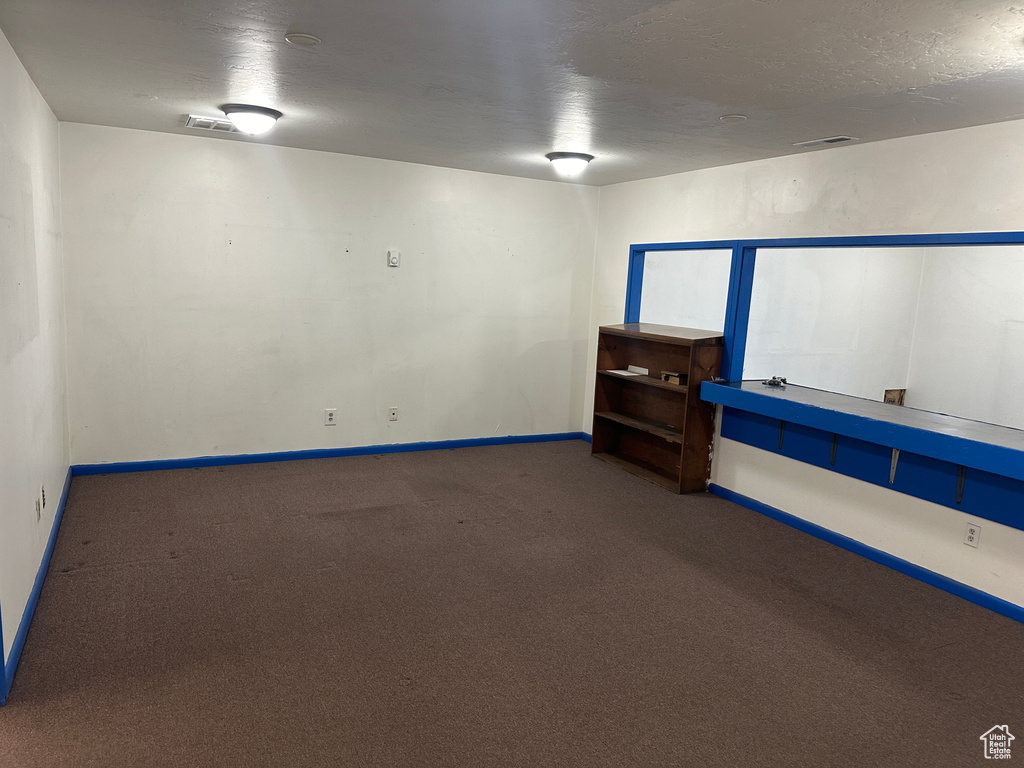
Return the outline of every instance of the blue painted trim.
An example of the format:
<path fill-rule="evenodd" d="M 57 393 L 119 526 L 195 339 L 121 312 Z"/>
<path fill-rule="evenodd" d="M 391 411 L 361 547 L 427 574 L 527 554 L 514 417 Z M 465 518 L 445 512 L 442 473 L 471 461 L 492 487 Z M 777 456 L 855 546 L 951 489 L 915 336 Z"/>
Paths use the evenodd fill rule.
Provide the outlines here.
<path fill-rule="evenodd" d="M 1001 428 L 941 414 L 913 410 L 893 411 L 894 416 L 906 417 L 918 414 L 928 419 L 928 424 L 920 426 L 875 418 L 857 413 L 786 399 L 786 393 L 763 387 L 758 392 L 741 388 L 750 382 L 734 382 L 727 384 L 709 382 L 701 386 L 700 399 L 790 423 L 799 424 L 826 432 L 849 436 L 868 442 L 1020 480 L 1024 480 L 1024 454 L 1020 449 L 970 436 L 971 424 L 986 428 L 990 439 Z M 883 404 L 852 397 L 810 390 L 840 402 L 847 401 L 854 405 L 865 403 L 885 409 Z M 935 422 L 949 430 L 940 432 Z M 1008 433 L 1020 433 L 1006 427 Z M 795 392 L 804 388 L 790 387 Z"/>
<path fill-rule="evenodd" d="M 631 244 L 626 302 L 625 322 L 638 322 L 642 290 L 643 253 L 649 252 L 722 249 L 732 249 L 733 259 L 727 304 L 722 367 L 722 377 L 730 381 L 742 380 L 742 366 L 745 354 L 747 324 L 753 279 L 753 264 L 757 248 L 809 248 L 998 245 L 1024 245 L 1024 231 L 1005 232 L 951 233 L 830 237 L 737 239 Z M 639 277 L 633 273 L 639 263 Z"/>
<path fill-rule="evenodd" d="M 891 472 L 892 448 L 747 411 L 725 406 L 721 422 L 721 436 L 765 451 L 949 508 L 976 518 L 989 520 L 1024 531 L 1024 481 L 998 475 L 979 469 L 967 469 L 958 464 L 901 450 L 895 476 Z M 784 438 L 780 447 L 780 431 Z"/>
<path fill-rule="evenodd" d="M 49 536 L 30 596 L 25 608 L 8 658 L 5 666 L 3 679 L 0 683 L 0 706 L 5 705 L 13 683 L 14 677 L 47 573 L 65 508 L 73 474 L 69 467 Z M 0 635 L 0 653 L 2 653 L 2 635 Z"/>
<path fill-rule="evenodd" d="M 723 351 L 721 367 L 721 376 L 727 380 L 738 380 L 742 378 L 752 290 L 757 249 L 738 245 L 733 248 L 723 336 Z"/>
<path fill-rule="evenodd" d="M 232 465 L 367 455 L 371 455 L 511 444 L 536 443 L 588 439 L 584 432 L 476 438 L 442 441 L 434 441 L 279 452 L 271 453 L 197 457 L 146 461 L 77 465 L 72 466 L 70 473 L 74 476 Z"/>
<path fill-rule="evenodd" d="M 592 443 L 592 435 L 589 433 L 584 433 L 586 432 L 580 434 L 582 435 L 581 439 L 588 443 Z"/>
<path fill-rule="evenodd" d="M 763 248 L 817 248 L 840 247 L 958 246 L 969 245 L 1013 245 L 1024 244 L 1024 231 L 1008 231 L 1004 232 L 904 234 L 858 236 L 738 239 L 666 243 L 631 244 L 631 251 L 669 251 L 742 247 Z"/>
<path fill-rule="evenodd" d="M 630 246 L 631 251 L 638 251 L 642 252 L 655 251 L 707 250 L 724 249 L 730 250 L 744 241 L 730 240 L 714 240 L 712 241 L 699 241 L 664 243 L 656 243 L 634 244 Z"/>
<path fill-rule="evenodd" d="M 872 547 L 741 494 L 711 483 L 708 490 L 714 494 L 823 540 L 973 603 L 1024 624 L 1024 608 L 1015 604 L 895 556 Z"/>
<path fill-rule="evenodd" d="M 628 268 L 625 306 L 624 323 L 635 323 L 640 321 L 642 287 L 645 258 L 645 253 L 641 250 L 631 249 L 629 257 Z"/>

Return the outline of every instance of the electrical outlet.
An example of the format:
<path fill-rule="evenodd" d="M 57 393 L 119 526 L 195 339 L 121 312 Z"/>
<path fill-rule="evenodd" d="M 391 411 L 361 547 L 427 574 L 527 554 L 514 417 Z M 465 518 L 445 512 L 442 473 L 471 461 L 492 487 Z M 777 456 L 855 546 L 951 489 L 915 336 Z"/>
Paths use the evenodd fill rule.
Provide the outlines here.
<path fill-rule="evenodd" d="M 398 420 L 398 407 L 393 407 L 389 409 L 388 416 L 388 420 L 393 422 Z"/>
<path fill-rule="evenodd" d="M 333 426 L 337 424 L 336 415 L 336 409 L 332 408 L 327 408 L 329 409 L 325 409 L 324 416 L 324 426 Z"/>
<path fill-rule="evenodd" d="M 38 497 L 35 501 L 35 508 L 37 523 L 41 521 L 41 502 Z"/>
<path fill-rule="evenodd" d="M 964 541 L 966 545 L 976 548 L 979 546 L 980 532 L 980 526 L 974 523 L 967 523 Z"/>

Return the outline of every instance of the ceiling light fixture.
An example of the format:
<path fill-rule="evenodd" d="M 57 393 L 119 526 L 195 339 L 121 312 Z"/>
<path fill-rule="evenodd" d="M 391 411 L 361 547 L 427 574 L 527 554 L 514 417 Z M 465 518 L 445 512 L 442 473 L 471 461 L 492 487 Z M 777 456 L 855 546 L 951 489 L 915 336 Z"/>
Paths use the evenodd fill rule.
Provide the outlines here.
<path fill-rule="evenodd" d="M 276 122 L 283 115 L 280 111 L 269 108 L 242 104 L 224 104 L 221 109 L 240 132 L 252 135 L 262 134 L 273 128 Z"/>
<path fill-rule="evenodd" d="M 302 33 L 289 33 L 284 36 L 285 41 L 291 44 L 302 47 L 311 48 L 322 43 L 321 39 L 313 35 Z"/>
<path fill-rule="evenodd" d="M 576 152 L 551 152 L 545 156 L 551 163 L 557 173 L 563 176 L 569 177 L 577 175 L 586 169 L 590 161 L 594 160 L 594 156 L 589 154 Z"/>

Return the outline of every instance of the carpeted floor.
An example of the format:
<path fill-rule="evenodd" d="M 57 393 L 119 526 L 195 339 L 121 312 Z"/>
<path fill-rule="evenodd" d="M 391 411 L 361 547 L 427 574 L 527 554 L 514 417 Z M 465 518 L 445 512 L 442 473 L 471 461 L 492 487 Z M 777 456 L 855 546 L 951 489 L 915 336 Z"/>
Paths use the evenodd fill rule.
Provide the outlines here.
<path fill-rule="evenodd" d="M 0 709 L 0 766 L 40 766 L 456 766 L 463 767 L 644 766 L 965 766 L 985 764 L 979 736 L 994 725 L 1008 724 L 1024 761 L 1024 626 L 712 496 L 678 497 L 591 457 L 583 441 L 75 478 L 48 577 L 7 707 Z"/>

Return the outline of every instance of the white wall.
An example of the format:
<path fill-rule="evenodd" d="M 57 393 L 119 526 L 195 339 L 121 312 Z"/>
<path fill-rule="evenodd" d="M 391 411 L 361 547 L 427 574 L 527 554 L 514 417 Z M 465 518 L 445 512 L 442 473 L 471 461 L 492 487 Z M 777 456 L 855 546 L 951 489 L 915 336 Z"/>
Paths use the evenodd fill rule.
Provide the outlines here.
<path fill-rule="evenodd" d="M 908 406 L 1024 429 L 1024 248 L 1016 246 L 927 248 L 906 402 Z"/>
<path fill-rule="evenodd" d="M 1024 121 L 1013 122 L 841 148 L 606 187 L 601 190 L 589 371 L 596 357 L 596 326 L 622 321 L 629 244 L 643 242 L 672 242 L 718 239 L 1019 230 L 1024 200 Z M 1023 550 L 1024 532 L 986 523 L 984 535 L 994 532 L 969 559 L 954 565 L 948 552 L 962 546 L 962 526 L 943 523 L 949 512 L 936 505 L 927 505 L 928 512 L 899 518 L 879 502 L 874 485 L 844 480 L 842 496 L 829 504 L 814 497 L 805 466 L 791 460 L 770 465 L 772 481 L 765 478 L 770 454 L 745 451 L 721 438 L 716 448 L 714 474 L 729 488 L 1006 599 L 1024 606 L 1024 560 L 1000 554 Z M 880 535 L 866 540 L 858 513 L 880 520 Z M 891 503 L 899 509 L 922 503 L 893 494 Z M 996 584 L 987 574 L 1000 574 Z"/>
<path fill-rule="evenodd" d="M 883 551 L 893 551 L 894 542 L 899 542 L 898 556 L 953 579 L 1020 605 L 1024 556 L 1024 538 L 1019 530 L 860 481 L 730 440 L 721 440 L 717 446 L 712 481 L 728 489 L 756 488 L 758 501 L 794 514 L 797 509 L 801 518 Z M 967 520 L 978 524 L 981 530 L 978 549 L 963 545 Z"/>
<path fill-rule="evenodd" d="M 4 38 L 0 33 L 0 176 L 0 620 L 3 632 L 2 661 L 7 661 L 47 543 L 69 464 L 67 446 L 60 215 L 57 122 Z M 34 504 L 44 486 L 48 503 L 38 522 Z"/>
<path fill-rule="evenodd" d="M 906 388 L 924 258 L 924 248 L 845 248 L 841 249 L 760 249 L 756 257 L 743 379 L 762 379 L 783 375 L 790 383 L 882 401 L 885 389 Z"/>
<path fill-rule="evenodd" d="M 583 187 L 217 139 L 72 124 L 61 125 L 68 328 L 71 449 L 73 464 L 267 452 L 581 430 L 597 191 Z M 384 253 L 391 247 L 402 251 L 402 267 L 387 268 Z M 323 426 L 324 408 L 338 408 L 338 427 Z M 387 408 L 399 408 L 399 421 L 388 423 Z"/>
<path fill-rule="evenodd" d="M 731 250 L 713 249 L 714 250 L 654 251 L 645 254 L 641 298 L 640 321 L 661 324 L 717 331 L 724 329 L 725 310 L 731 266 Z"/>

